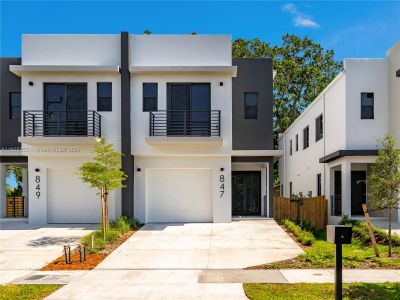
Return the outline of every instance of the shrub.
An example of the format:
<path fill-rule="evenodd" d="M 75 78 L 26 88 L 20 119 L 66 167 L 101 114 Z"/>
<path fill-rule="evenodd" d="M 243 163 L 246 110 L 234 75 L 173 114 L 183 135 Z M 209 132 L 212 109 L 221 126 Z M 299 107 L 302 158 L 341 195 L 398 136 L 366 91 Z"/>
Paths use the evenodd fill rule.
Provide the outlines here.
<path fill-rule="evenodd" d="M 286 228 L 288 230 L 294 234 L 298 239 L 300 243 L 307 246 L 312 244 L 315 240 L 315 238 L 312 232 L 305 230 L 303 230 L 300 226 L 289 220 L 285 219 L 283 222 L 283 224 Z"/>
<path fill-rule="evenodd" d="M 353 238 L 357 240 L 366 245 L 370 245 L 371 241 L 369 233 L 367 224 L 364 223 L 358 220 L 354 220 L 350 219 L 346 216 L 342 218 L 340 225 L 352 225 L 353 229 Z M 388 243 L 388 234 L 383 230 L 377 227 L 373 226 L 372 225 L 375 236 L 377 243 L 387 245 Z M 400 236 L 392 234 L 392 242 L 393 246 L 400 246 Z"/>

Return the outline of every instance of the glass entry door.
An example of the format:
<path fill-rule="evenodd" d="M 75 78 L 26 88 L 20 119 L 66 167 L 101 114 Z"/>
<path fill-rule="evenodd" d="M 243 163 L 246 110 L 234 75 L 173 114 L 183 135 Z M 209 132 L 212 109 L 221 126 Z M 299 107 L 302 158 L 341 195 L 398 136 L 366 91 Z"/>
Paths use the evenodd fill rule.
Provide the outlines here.
<path fill-rule="evenodd" d="M 232 214 L 237 216 L 256 215 L 261 215 L 261 171 L 232 171 Z"/>

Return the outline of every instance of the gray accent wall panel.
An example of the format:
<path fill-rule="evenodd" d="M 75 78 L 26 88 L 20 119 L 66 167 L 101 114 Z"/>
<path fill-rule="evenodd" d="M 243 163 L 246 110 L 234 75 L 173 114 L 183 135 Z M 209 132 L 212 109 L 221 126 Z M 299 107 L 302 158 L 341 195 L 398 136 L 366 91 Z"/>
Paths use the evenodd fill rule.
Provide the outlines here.
<path fill-rule="evenodd" d="M 21 58 L 0 58 L 0 104 L 0 147 L 21 147 L 20 143 L 18 142 L 18 138 L 21 134 L 21 119 L 9 119 L 9 96 L 11 92 L 21 92 L 21 79 L 9 71 L 9 65 L 21 65 Z M 22 119 L 22 112 L 21 117 Z"/>
<path fill-rule="evenodd" d="M 232 89 L 232 122 L 233 130 L 232 137 L 234 150 L 273 150 L 273 144 L 273 83 L 272 58 L 238 58 L 233 60 L 233 65 L 237 66 L 237 77 L 233 78 Z M 244 119 L 244 92 L 258 92 L 258 119 Z"/>
<path fill-rule="evenodd" d="M 121 207 L 122 211 L 122 215 L 132 218 L 134 214 L 133 209 L 133 173 L 133 157 L 131 154 L 131 109 L 130 84 L 129 61 L 129 32 L 121 32 L 121 71 L 120 69 L 121 77 L 121 142 L 122 162 L 122 169 L 128 177 L 124 183 L 126 187 L 122 189 L 122 203 Z"/>

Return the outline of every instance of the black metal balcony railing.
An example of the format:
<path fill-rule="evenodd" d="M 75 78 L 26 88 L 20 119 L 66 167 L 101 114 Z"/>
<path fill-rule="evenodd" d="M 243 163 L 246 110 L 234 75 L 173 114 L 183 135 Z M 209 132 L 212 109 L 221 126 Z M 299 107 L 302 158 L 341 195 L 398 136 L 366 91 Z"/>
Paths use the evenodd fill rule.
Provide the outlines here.
<path fill-rule="evenodd" d="M 29 111 L 24 111 L 23 116 L 24 120 L 24 136 L 94 136 L 98 137 L 101 136 L 101 115 L 95 111 L 79 111 L 75 110 L 61 111 L 44 111 L 33 110 Z"/>
<path fill-rule="evenodd" d="M 197 137 L 210 136 L 221 136 L 221 114 L 219 110 L 210 110 L 206 111 L 194 110 L 168 110 L 164 111 L 156 111 L 150 112 L 149 123 L 149 136 L 193 136 Z"/>
<path fill-rule="evenodd" d="M 340 195 L 332 195 L 331 198 L 331 216 L 341 216 L 342 214 L 342 196 Z"/>

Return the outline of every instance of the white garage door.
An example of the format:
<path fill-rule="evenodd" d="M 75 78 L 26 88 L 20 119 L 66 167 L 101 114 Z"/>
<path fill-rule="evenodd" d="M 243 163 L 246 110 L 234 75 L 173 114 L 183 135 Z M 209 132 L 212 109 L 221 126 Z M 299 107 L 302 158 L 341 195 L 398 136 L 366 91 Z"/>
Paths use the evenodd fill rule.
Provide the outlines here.
<path fill-rule="evenodd" d="M 63 170 L 48 170 L 48 200 L 47 204 L 48 210 L 48 223 L 99 223 L 101 220 L 101 208 L 100 201 L 97 196 L 95 189 L 90 188 L 88 184 L 82 182 L 74 169 Z"/>
<path fill-rule="evenodd" d="M 149 170 L 147 178 L 147 222 L 212 222 L 212 174 L 211 170 L 205 169 L 161 169 L 157 170 Z"/>

